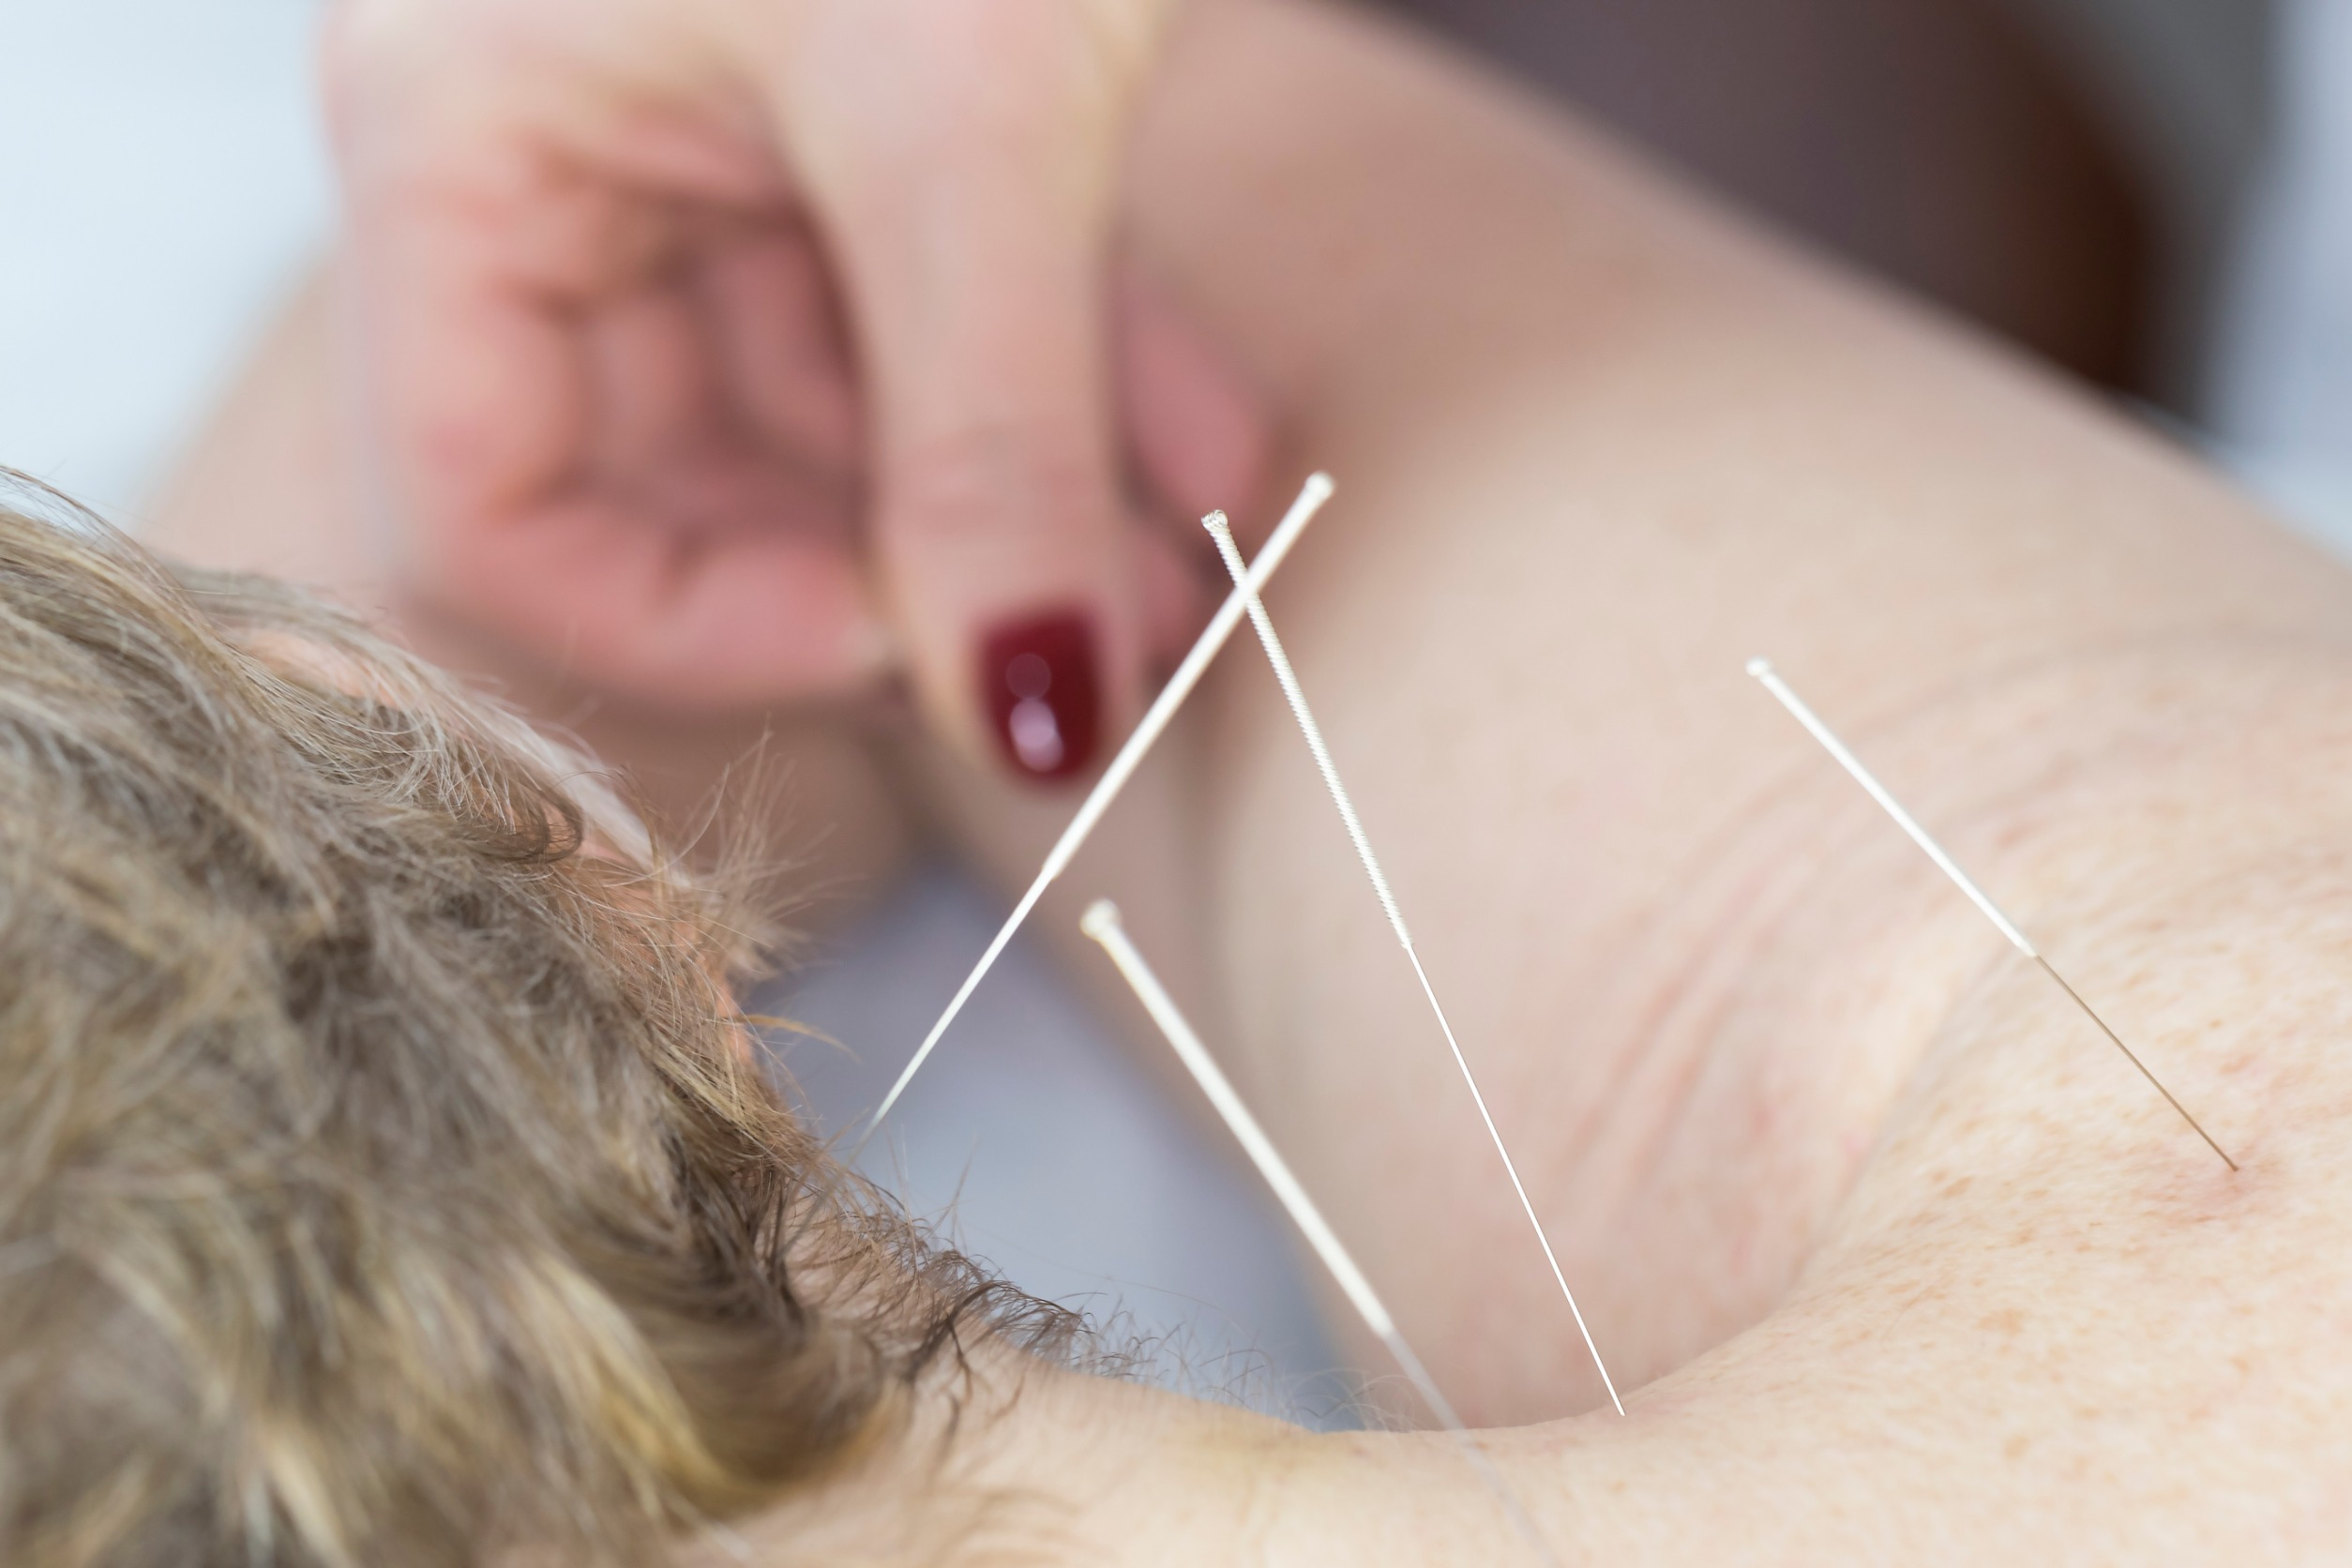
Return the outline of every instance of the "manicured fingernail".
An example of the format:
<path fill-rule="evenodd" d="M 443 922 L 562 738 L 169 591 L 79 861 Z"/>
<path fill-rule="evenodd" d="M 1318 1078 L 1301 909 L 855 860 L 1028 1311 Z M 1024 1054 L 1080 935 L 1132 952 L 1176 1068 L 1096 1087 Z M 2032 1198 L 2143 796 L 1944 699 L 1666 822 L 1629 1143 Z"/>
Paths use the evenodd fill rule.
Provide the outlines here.
<path fill-rule="evenodd" d="M 998 626 L 985 637 L 979 658 L 984 704 L 1007 759 L 1018 771 L 1038 780 L 1059 780 L 1083 772 L 1093 761 L 1100 736 L 1101 699 L 1096 646 L 1092 621 L 1079 611 L 1057 611 Z"/>

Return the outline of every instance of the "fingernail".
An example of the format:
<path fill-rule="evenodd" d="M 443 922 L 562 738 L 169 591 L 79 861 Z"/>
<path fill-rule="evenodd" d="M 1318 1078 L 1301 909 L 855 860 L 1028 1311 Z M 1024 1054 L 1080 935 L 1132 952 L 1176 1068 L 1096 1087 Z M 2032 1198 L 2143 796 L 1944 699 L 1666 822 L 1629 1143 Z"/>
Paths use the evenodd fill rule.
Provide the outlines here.
<path fill-rule="evenodd" d="M 1057 611 L 998 626 L 985 637 L 979 660 L 984 703 L 1007 760 L 1020 773 L 1039 780 L 1059 780 L 1083 772 L 1093 759 L 1099 738 L 1101 699 L 1095 640 L 1091 620 L 1079 611 Z"/>

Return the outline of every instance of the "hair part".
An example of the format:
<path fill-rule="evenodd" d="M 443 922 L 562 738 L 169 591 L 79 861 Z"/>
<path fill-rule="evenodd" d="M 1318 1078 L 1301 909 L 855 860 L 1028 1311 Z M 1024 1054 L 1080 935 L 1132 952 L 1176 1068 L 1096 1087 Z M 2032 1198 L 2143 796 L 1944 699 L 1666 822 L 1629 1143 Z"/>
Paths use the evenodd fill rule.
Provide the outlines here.
<path fill-rule="evenodd" d="M 681 1525 L 736 1513 L 850 1462 L 904 1417 L 916 1379 L 976 1331 L 1048 1347 L 1074 1326 L 941 1247 L 830 1159 L 757 1066 L 726 988 L 757 948 L 742 901 L 663 858 L 588 763 L 337 611 L 264 580 L 169 569 L 85 515 L 19 479 L 18 499 L 59 517 L 0 505 L 0 1552 L 21 1568 L 470 1564 L 526 1545 L 590 1565 L 657 1557 Z"/>

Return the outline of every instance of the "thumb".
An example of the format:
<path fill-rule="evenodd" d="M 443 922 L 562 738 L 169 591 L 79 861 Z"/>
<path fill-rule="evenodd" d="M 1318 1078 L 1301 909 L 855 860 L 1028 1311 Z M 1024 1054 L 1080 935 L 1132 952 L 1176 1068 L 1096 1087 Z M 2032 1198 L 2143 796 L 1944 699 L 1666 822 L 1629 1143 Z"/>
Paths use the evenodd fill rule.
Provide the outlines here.
<path fill-rule="evenodd" d="M 1142 645 L 1120 501 L 1108 353 L 1108 208 L 1137 60 L 1108 44 L 1094 7 L 1073 0 L 855 0 L 866 83 L 837 78 L 802 99 L 805 177 L 828 229 L 858 340 L 873 436 L 872 537 L 883 595 L 924 707 L 947 735 L 1024 777 L 1055 781 L 1084 772 L 1096 759 L 1116 717 L 1133 707 Z M 922 23 L 893 39 L 874 37 L 895 16 Z"/>

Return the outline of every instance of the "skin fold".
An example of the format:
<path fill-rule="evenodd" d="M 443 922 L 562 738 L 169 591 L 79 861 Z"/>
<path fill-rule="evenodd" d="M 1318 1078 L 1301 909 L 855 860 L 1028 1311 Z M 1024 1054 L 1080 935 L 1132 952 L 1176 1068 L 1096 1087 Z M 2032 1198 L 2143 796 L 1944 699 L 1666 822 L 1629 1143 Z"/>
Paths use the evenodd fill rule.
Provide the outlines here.
<path fill-rule="evenodd" d="M 1613 1415 L 1264 667 L 1245 643 L 1221 662 L 1141 788 L 1038 917 L 1075 951 L 1076 909 L 1108 892 L 1458 1404 L 1564 1561 L 2331 1560 L 2351 1546 L 2352 1250 L 2343 1210 L 2352 874 L 2352 580 L 2151 434 L 1998 350 L 1713 211 L 1629 156 L 1412 38 L 1334 9 L 1237 0 L 1187 12 L 1133 148 L 1123 238 L 1280 411 L 1286 474 L 1328 467 L 1341 489 L 1268 601 L 1631 1413 Z M 1170 1395 L 985 1358 L 956 1439 L 920 1440 L 743 1529 L 761 1560 L 1352 1563 L 1532 1560 L 1474 1473 L 1440 1434 L 1315 1435 Z M 256 368 L 154 537 L 167 548 L 371 591 L 352 491 L 314 391 L 333 381 L 332 338 L 314 322 Z M 702 741 L 785 725 L 812 760 L 792 820 L 852 823 L 810 862 L 837 882 L 879 876 L 917 822 L 952 834 L 1008 881 L 1023 880 L 1073 803 L 1018 800 L 869 710 L 701 721 Z M 1766 653 L 2241 1162 L 2233 1175 L 1741 671 Z M 603 701 L 583 728 L 620 762 L 667 755 L 676 799 L 707 778 L 652 738 L 684 724 Z M 561 671 L 505 671 L 533 702 L 555 702 Z M 1286 493 L 1230 508 L 1261 535 Z"/>

